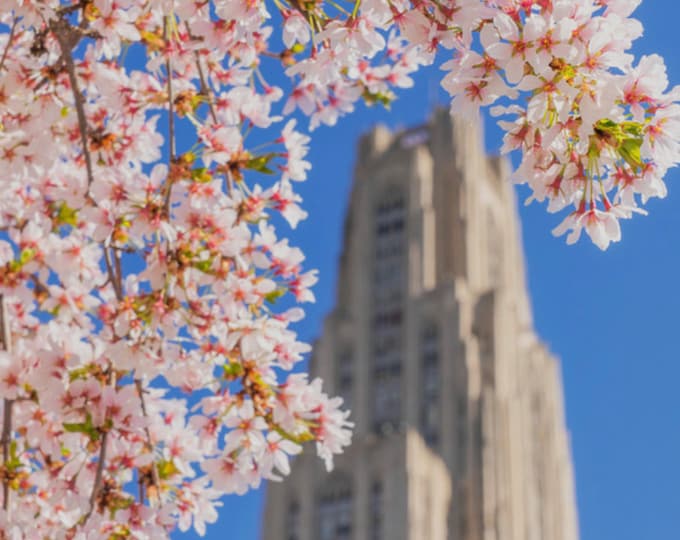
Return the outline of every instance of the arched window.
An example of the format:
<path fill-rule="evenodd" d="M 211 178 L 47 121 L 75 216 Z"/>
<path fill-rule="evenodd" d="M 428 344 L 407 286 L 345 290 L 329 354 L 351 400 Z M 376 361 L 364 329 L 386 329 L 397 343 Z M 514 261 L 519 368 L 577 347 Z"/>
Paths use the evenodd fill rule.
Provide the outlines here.
<path fill-rule="evenodd" d="M 369 540 L 383 540 L 383 524 L 384 520 L 383 511 L 383 487 L 381 482 L 377 480 L 372 484 L 371 489 L 369 505 L 369 525 L 370 529 Z"/>
<path fill-rule="evenodd" d="M 289 505 L 285 524 L 285 540 L 300 540 L 300 507 L 297 500 L 292 500 Z"/>
<path fill-rule="evenodd" d="M 349 345 L 341 348 L 336 360 L 337 395 L 343 398 L 344 408 L 351 409 L 352 405 L 353 386 L 354 380 L 353 349 Z"/>
<path fill-rule="evenodd" d="M 470 435 L 470 431 L 468 429 L 468 404 L 466 396 L 459 396 L 456 406 L 456 451 L 458 458 L 458 467 L 461 471 L 465 469 L 467 461 L 466 451 L 468 444 L 468 439 Z"/>
<path fill-rule="evenodd" d="M 488 269 L 490 285 L 496 287 L 502 284 L 503 264 L 503 241 L 501 231 L 492 213 L 489 209 L 487 212 L 487 235 L 488 257 Z"/>
<path fill-rule="evenodd" d="M 317 498 L 318 533 L 317 540 L 350 540 L 352 536 L 353 513 L 352 508 L 352 486 L 350 477 L 337 472 L 321 489 Z"/>
<path fill-rule="evenodd" d="M 425 325 L 421 334 L 420 349 L 421 373 L 421 395 L 420 414 L 421 434 L 429 446 L 435 447 L 439 443 L 440 427 L 440 381 L 441 377 L 440 370 L 439 335 L 438 328 L 434 323 Z"/>
<path fill-rule="evenodd" d="M 373 409 L 372 413 L 374 431 L 381 432 L 398 429 L 401 417 L 401 381 L 403 314 L 403 303 L 406 269 L 406 209 L 405 198 L 400 189 L 391 189 L 376 203 L 374 215 L 373 306 Z"/>

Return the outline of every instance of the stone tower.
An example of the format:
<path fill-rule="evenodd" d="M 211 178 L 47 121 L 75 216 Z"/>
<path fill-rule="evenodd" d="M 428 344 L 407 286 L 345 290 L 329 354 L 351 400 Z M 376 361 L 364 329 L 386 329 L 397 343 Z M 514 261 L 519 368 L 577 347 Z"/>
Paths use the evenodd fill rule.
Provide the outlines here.
<path fill-rule="evenodd" d="M 516 206 L 506 161 L 484 155 L 481 128 L 440 111 L 424 126 L 393 134 L 380 127 L 362 138 L 345 229 L 336 307 L 327 317 L 312 357 L 312 373 L 323 378 L 328 392 L 343 397 L 356 425 L 352 446 L 336 461 L 336 469 L 328 475 L 312 449 L 294 461 L 291 478 L 268 486 L 263 540 L 577 540 L 578 534 L 569 439 L 565 426 L 559 364 L 534 334 L 526 288 Z"/>

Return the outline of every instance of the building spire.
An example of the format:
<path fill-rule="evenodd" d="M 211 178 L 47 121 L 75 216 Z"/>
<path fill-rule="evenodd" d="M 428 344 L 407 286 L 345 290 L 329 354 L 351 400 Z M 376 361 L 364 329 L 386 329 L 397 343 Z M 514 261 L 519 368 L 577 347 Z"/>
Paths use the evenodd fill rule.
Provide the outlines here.
<path fill-rule="evenodd" d="M 481 125 L 451 118 L 446 111 L 437 110 L 426 124 L 392 134 L 380 127 L 361 139 L 343 243 L 338 303 L 328 317 L 314 351 L 314 370 L 336 394 L 342 395 L 356 425 L 352 447 L 337 460 L 337 471 L 328 477 L 312 455 L 298 457 L 285 487 L 269 486 L 263 540 L 577 540 L 577 532 L 570 456 L 564 422 L 558 364 L 531 329 L 515 200 L 504 161 L 484 155 Z M 293 525 L 284 516 L 296 515 Z"/>

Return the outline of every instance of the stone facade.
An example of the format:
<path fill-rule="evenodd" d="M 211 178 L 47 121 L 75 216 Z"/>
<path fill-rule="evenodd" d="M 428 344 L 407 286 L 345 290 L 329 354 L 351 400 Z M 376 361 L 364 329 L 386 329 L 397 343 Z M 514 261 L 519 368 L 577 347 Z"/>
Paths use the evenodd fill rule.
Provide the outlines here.
<path fill-rule="evenodd" d="M 437 111 L 427 125 L 392 135 L 380 126 L 361 140 L 345 233 L 336 306 L 325 321 L 322 333 L 314 348 L 311 371 L 324 379 L 327 391 L 345 398 L 356 426 L 352 445 L 336 462 L 335 470 L 328 475 L 311 448 L 294 462 L 292 475 L 281 484 L 268 485 L 263 540 L 577 540 L 578 531 L 568 433 L 565 428 L 559 364 L 535 335 L 532 325 L 515 202 L 506 161 L 485 156 L 480 127 Z"/>

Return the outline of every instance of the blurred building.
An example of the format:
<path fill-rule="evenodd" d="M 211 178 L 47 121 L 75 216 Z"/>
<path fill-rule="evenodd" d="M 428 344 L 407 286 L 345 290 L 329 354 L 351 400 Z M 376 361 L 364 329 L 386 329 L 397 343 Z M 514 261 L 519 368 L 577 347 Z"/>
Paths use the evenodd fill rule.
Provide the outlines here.
<path fill-rule="evenodd" d="M 314 348 L 311 371 L 324 379 L 327 391 L 344 398 L 356 424 L 352 447 L 336 460 L 336 469 L 328 475 L 312 449 L 294 461 L 292 475 L 282 483 L 268 485 L 263 540 L 576 540 L 578 536 L 569 436 L 565 428 L 560 366 L 533 331 L 514 194 L 506 161 L 484 155 L 481 128 L 438 111 L 427 125 L 393 134 L 380 126 L 360 141 L 353 189 L 345 229 L 336 307 L 325 321 L 322 334 Z"/>

